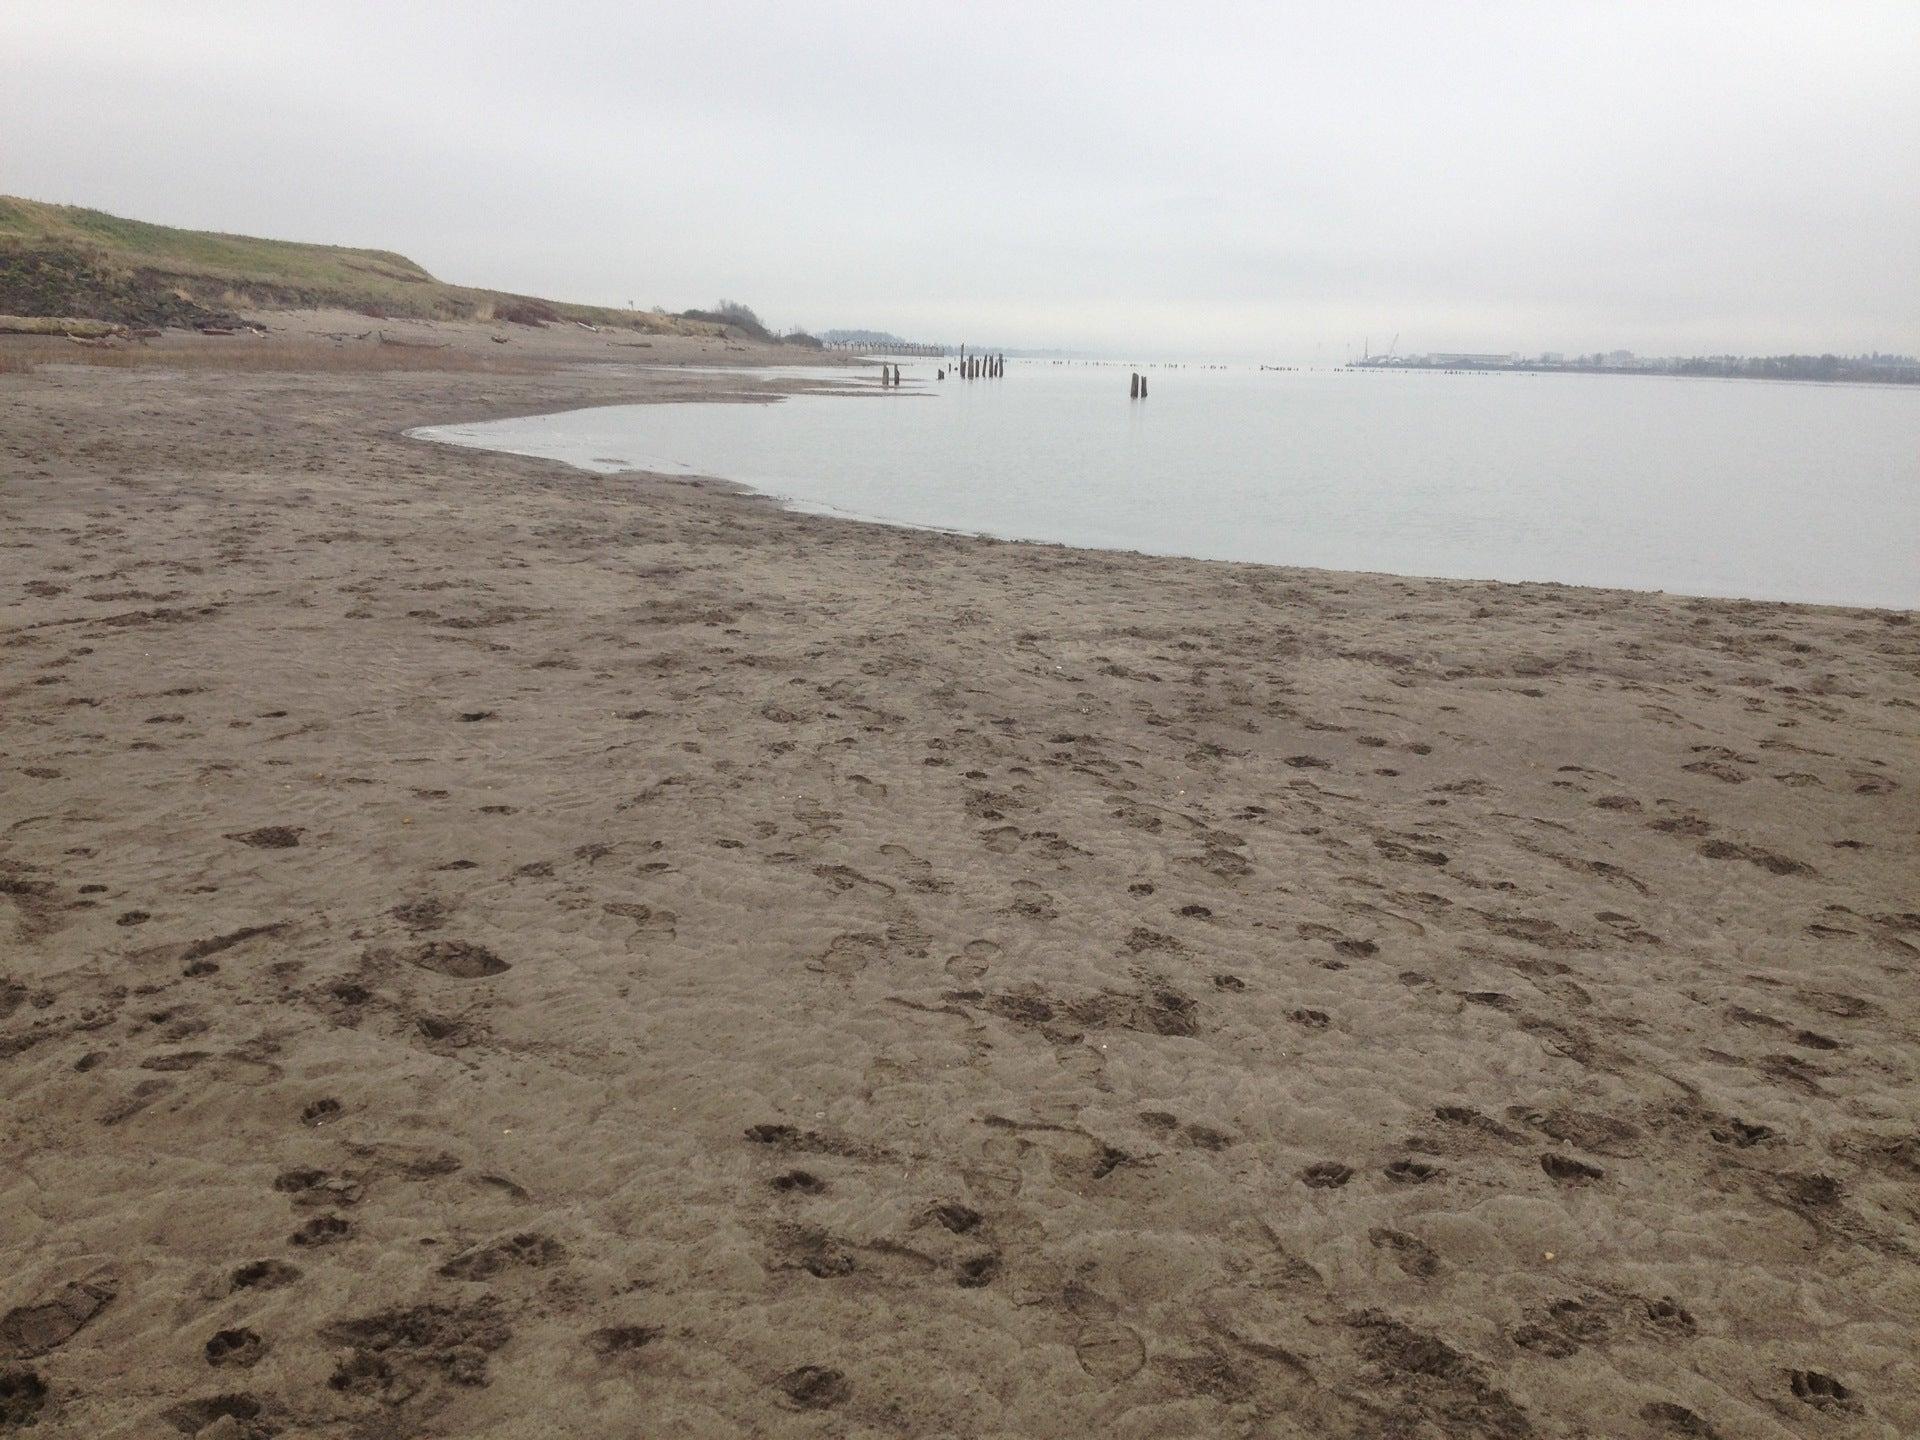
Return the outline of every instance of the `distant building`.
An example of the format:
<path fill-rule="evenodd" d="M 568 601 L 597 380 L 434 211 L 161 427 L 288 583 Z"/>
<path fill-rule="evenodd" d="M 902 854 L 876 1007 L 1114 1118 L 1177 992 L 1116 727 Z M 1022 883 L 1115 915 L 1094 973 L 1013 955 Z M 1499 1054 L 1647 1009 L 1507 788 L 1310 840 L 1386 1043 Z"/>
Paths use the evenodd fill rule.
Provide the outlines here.
<path fill-rule="evenodd" d="M 1427 364 L 1467 368 L 1510 365 L 1517 358 L 1513 353 L 1498 354 L 1441 352 L 1427 355 L 1425 359 Z"/>
<path fill-rule="evenodd" d="M 1622 367 L 1633 365 L 1635 358 L 1633 352 L 1626 350 L 1616 350 L 1605 355 L 1605 363 L 1610 366 Z"/>

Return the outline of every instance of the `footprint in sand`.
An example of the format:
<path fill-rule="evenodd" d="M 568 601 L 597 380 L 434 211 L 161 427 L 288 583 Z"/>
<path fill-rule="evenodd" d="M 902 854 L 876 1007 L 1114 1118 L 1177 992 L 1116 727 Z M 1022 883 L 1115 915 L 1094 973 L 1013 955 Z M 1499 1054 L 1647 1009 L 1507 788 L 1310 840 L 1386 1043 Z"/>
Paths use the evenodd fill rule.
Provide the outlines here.
<path fill-rule="evenodd" d="M 896 863 L 906 876 L 910 888 L 924 892 L 942 893 L 952 888 L 950 883 L 937 877 L 932 864 L 906 847 L 895 844 L 885 844 L 880 847 L 880 853 Z"/>
<path fill-rule="evenodd" d="M 46 1353 L 65 1343 L 96 1317 L 114 1299 L 115 1288 L 107 1282 L 70 1282 L 47 1298 L 11 1309 L 0 1321 L 0 1353 L 12 1358 L 30 1359 Z"/>
<path fill-rule="evenodd" d="M 840 935 L 830 941 L 826 949 L 807 965 L 809 970 L 848 979 L 866 969 L 870 963 L 881 955 L 885 945 L 884 937 L 877 934 L 861 932 Z"/>
<path fill-rule="evenodd" d="M 1130 1378 L 1144 1366 L 1145 1347 L 1138 1333 L 1128 1326 L 1113 1320 L 1100 1320 L 1083 1327 L 1075 1338 L 1075 1354 L 1080 1366 L 1090 1377 L 1114 1385 Z"/>
<path fill-rule="evenodd" d="M 944 967 L 947 973 L 957 979 L 976 980 L 988 973 L 992 961 L 1000 952 L 999 945 L 989 940 L 977 939 L 967 943 L 960 954 L 949 958 Z"/>
<path fill-rule="evenodd" d="M 503 973 L 512 967 L 484 945 L 463 941 L 433 941 L 418 945 L 405 952 L 403 958 L 416 967 L 455 978 L 466 979 L 483 978 Z"/>
<path fill-rule="evenodd" d="M 256 848 L 278 849 L 298 847 L 305 832 L 303 827 L 267 826 L 248 831 L 230 833 L 225 837 Z"/>

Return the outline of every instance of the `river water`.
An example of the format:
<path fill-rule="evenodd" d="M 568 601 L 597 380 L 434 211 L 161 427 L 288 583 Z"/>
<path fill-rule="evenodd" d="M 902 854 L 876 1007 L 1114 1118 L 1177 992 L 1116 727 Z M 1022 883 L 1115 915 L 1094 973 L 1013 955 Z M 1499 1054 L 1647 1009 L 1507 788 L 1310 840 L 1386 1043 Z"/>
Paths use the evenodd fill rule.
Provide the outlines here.
<path fill-rule="evenodd" d="M 807 510 L 1007 537 L 1227 560 L 1462 578 L 1554 581 L 1715 596 L 1920 608 L 1920 389 L 1628 376 L 1410 373 L 1179 367 L 1149 369 L 1150 398 L 1129 400 L 1129 366 L 1010 360 L 1002 380 L 935 380 L 938 361 L 903 361 L 904 385 L 884 390 L 865 376 L 838 393 L 791 396 L 775 404 L 674 403 L 608 407 L 413 432 L 437 440 L 550 458 L 599 472 L 634 470 L 715 476 L 742 482 Z"/>

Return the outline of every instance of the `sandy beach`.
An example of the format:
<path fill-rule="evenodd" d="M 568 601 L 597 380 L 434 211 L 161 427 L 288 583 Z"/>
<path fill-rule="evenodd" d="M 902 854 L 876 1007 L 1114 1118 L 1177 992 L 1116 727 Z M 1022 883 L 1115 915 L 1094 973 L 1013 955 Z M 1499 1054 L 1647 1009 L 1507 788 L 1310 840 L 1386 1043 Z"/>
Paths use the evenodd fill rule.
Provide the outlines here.
<path fill-rule="evenodd" d="M 386 1437 L 1900 1437 L 1920 1434 L 1920 807 L 1920 626 L 1898 613 L 1239 566 L 1009 543 L 796 515 L 718 482 L 588 473 L 405 438 L 407 428 L 598 403 L 767 397 L 769 382 L 706 368 L 795 358 L 712 341 L 486 328 L 274 315 L 268 339 L 169 336 L 142 362 L 0 373 L 0 1422 L 37 1436 Z"/>

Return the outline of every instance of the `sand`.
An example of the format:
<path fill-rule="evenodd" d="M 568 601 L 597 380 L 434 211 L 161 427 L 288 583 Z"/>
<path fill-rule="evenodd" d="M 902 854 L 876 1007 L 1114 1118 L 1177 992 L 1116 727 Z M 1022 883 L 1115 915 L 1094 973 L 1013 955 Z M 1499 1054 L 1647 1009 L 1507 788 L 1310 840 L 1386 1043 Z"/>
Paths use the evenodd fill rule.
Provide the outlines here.
<path fill-rule="evenodd" d="M 0 377 L 0 1424 L 88 1436 L 1549 1436 L 1896 1437 L 1920 1433 L 1919 915 L 1920 630 L 1901 614 L 1238 566 L 1010 544 L 793 515 L 722 484 L 569 470 L 402 438 L 405 427 L 600 402 L 755 393 L 733 375 L 635 371 L 607 337 L 441 329 L 454 355 L 512 355 L 518 373 L 51 367 Z M 662 341 L 651 360 L 753 360 L 756 353 Z M 311 335 L 372 327 L 314 316 Z"/>

